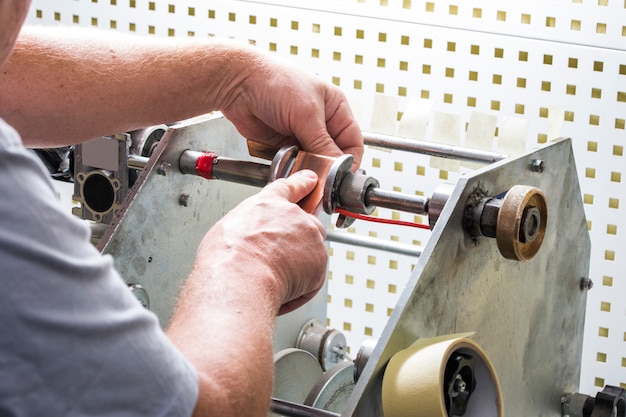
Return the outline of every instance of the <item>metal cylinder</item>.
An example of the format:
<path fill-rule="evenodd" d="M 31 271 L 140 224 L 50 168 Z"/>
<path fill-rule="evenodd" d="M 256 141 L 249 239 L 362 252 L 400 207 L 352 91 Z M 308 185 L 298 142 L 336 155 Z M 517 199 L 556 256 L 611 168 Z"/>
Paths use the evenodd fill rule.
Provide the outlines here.
<path fill-rule="evenodd" d="M 161 124 L 129 132 L 131 141 L 131 150 L 134 154 L 145 157 L 150 157 L 161 139 L 168 129 L 168 125 Z"/>
<path fill-rule="evenodd" d="M 327 231 L 326 241 L 340 243 L 373 249 L 410 256 L 420 256 L 422 252 L 420 247 L 415 246 L 392 241 L 388 241 L 368 236 L 362 236 L 352 233 L 338 232 L 332 231 Z"/>
<path fill-rule="evenodd" d="M 506 159 L 508 155 L 491 152 L 472 149 L 429 142 L 400 137 L 367 132 L 362 132 L 365 144 L 386 148 L 452 159 L 463 160 L 475 162 L 491 163 Z"/>
<path fill-rule="evenodd" d="M 272 397 L 270 407 L 271 411 L 285 417 L 340 417 L 340 414 L 295 403 L 279 399 L 273 398 Z"/>
<path fill-rule="evenodd" d="M 296 347 L 304 350 L 315 356 L 318 360 L 324 371 L 328 371 L 332 367 L 342 362 L 346 359 L 347 342 L 344 335 L 340 332 L 334 329 L 327 329 L 319 320 L 311 319 L 302 328 L 296 342 Z"/>
<path fill-rule="evenodd" d="M 392 191 L 372 187 L 368 189 L 365 198 L 365 203 L 369 205 L 403 211 L 423 215 L 428 214 L 429 199 L 422 196 L 413 195 Z"/>
<path fill-rule="evenodd" d="M 181 173 L 186 174 L 193 175 L 197 175 L 196 166 L 197 160 L 201 157 L 203 153 L 201 152 L 190 150 L 185 150 L 181 155 L 179 161 L 179 168 Z"/>
<path fill-rule="evenodd" d="M 373 352 L 378 342 L 378 339 L 368 338 L 362 344 L 357 354 L 355 361 L 355 373 L 354 378 L 357 382 L 361 374 Z"/>
<path fill-rule="evenodd" d="M 132 154 L 128 156 L 128 168 L 139 170 L 143 170 L 150 159 L 147 157 L 140 156 L 133 154 Z"/>
<path fill-rule="evenodd" d="M 243 161 L 222 157 L 216 157 L 213 167 L 213 174 L 216 179 L 229 181 L 252 186 L 261 187 L 265 186 L 269 182 L 270 168 L 268 165 L 249 161 Z"/>
<path fill-rule="evenodd" d="M 351 212 L 361 214 L 370 214 L 375 210 L 376 206 L 367 201 L 367 195 L 371 189 L 379 187 L 379 182 L 374 178 L 363 174 L 355 173 L 357 174 L 347 173 L 340 184 L 338 195 L 341 207 Z"/>
<path fill-rule="evenodd" d="M 562 398 L 562 407 L 563 415 L 571 417 L 584 417 L 589 415 L 593 409 L 593 406 L 595 402 L 594 398 L 584 394 L 578 393 L 574 393 L 566 395 Z"/>
<path fill-rule="evenodd" d="M 207 153 L 189 150 L 185 150 L 181 155 L 179 159 L 179 169 L 182 174 L 201 175 L 209 179 L 213 179 L 224 180 L 237 183 L 259 187 L 263 187 L 269 182 L 270 172 L 270 165 L 248 161 L 238 160 L 215 155 L 212 159 L 212 166 L 210 170 L 210 175 L 199 173 L 197 169 L 198 159 L 204 156 Z"/>
<path fill-rule="evenodd" d="M 429 224 L 431 231 L 434 227 L 449 198 L 454 188 L 454 184 L 446 183 L 440 183 L 436 188 L 430 200 L 428 210 Z"/>

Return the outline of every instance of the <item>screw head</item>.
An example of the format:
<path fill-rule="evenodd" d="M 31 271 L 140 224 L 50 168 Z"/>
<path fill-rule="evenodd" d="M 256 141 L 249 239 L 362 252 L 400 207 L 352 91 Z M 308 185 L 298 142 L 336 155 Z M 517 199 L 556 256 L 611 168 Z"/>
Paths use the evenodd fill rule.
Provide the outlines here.
<path fill-rule="evenodd" d="M 140 302 L 143 307 L 149 309 L 150 307 L 150 302 L 148 294 L 146 290 L 141 285 L 137 284 L 128 284 L 128 287 L 132 293 L 137 299 Z"/>
<path fill-rule="evenodd" d="M 589 278 L 585 278 L 587 277 L 583 278 L 582 278 L 580 282 L 580 289 L 583 291 L 587 290 L 591 290 L 593 287 L 593 281 Z"/>
<path fill-rule="evenodd" d="M 166 162 L 162 162 L 162 163 L 158 165 L 157 169 L 157 173 L 160 175 L 166 176 L 167 175 L 171 172 L 171 164 Z"/>
<path fill-rule="evenodd" d="M 531 166 L 532 171 L 535 172 L 540 173 L 544 172 L 545 166 L 545 164 L 543 160 L 533 160 Z"/>
<path fill-rule="evenodd" d="M 453 395 L 456 396 L 463 393 L 467 390 L 467 385 L 460 375 L 458 375 L 456 380 L 454 384 L 453 391 Z"/>

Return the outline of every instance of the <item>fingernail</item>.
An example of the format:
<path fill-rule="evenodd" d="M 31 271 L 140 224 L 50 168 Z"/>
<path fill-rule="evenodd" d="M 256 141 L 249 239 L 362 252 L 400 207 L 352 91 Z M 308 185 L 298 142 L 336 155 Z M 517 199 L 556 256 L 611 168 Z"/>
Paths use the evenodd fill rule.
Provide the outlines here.
<path fill-rule="evenodd" d="M 317 180 L 318 178 L 317 174 L 313 171 L 308 169 L 303 169 L 305 170 L 298 171 L 298 174 L 313 180 Z"/>

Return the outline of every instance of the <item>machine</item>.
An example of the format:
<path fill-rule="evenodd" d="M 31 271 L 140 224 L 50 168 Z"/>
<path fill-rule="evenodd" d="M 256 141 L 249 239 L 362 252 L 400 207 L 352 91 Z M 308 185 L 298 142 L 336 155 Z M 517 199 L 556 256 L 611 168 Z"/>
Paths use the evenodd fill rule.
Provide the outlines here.
<path fill-rule="evenodd" d="M 578 393 L 586 295 L 592 284 L 588 276 L 590 243 L 570 139 L 561 138 L 539 149 L 513 156 L 365 133 L 366 144 L 485 163 L 483 167 L 461 177 L 453 184 L 442 183 L 429 198 L 385 190 L 378 180 L 361 171 L 351 172 L 352 157 L 328 158 L 291 148 L 270 150 L 249 146 L 229 122 L 218 113 L 168 126 L 160 126 L 91 141 L 74 150 L 76 214 L 94 224 L 94 244 L 115 259 L 115 265 L 137 298 L 166 324 L 179 288 L 190 270 L 197 246 L 206 231 L 232 207 L 270 181 L 302 168 L 315 169 L 323 180 L 302 207 L 312 213 L 319 206 L 326 213 L 320 215 L 329 227 L 331 216 L 337 215 L 336 228 L 346 227 L 380 206 L 427 216 L 431 235 L 403 292 L 380 338 L 365 342 L 354 359 L 347 357 L 345 337 L 338 330 L 326 328 L 326 289 L 305 306 L 277 320 L 275 339 L 275 384 L 271 413 L 286 416 L 402 417 L 407 416 L 543 416 L 604 417 L 625 415 L 626 395 L 623 389 L 609 386 L 595 396 Z M 372 245 L 383 250 L 399 250 L 390 242 L 353 238 L 349 244 Z M 331 232 L 328 239 L 342 239 Z"/>

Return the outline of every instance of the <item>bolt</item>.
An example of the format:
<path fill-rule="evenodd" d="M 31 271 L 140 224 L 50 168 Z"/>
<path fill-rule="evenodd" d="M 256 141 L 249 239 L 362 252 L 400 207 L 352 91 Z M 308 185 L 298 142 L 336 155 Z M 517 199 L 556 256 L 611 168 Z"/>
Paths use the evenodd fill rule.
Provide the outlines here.
<path fill-rule="evenodd" d="M 179 198 L 179 204 L 184 207 L 189 207 L 191 204 L 192 203 L 192 199 L 190 195 L 188 194 L 181 194 Z"/>
<path fill-rule="evenodd" d="M 467 385 L 465 381 L 459 376 L 457 376 L 457 380 L 455 382 L 453 394 L 457 394 L 456 395 L 464 393 L 467 389 Z"/>
<path fill-rule="evenodd" d="M 150 308 L 150 304 L 149 297 L 147 292 L 141 285 L 137 284 L 128 284 L 128 287 L 132 293 L 134 295 L 144 308 L 148 309 Z"/>
<path fill-rule="evenodd" d="M 337 363 L 342 362 L 345 358 L 345 353 L 344 355 L 345 347 L 346 346 L 338 345 L 330 349 L 332 350 L 333 362 Z"/>
<path fill-rule="evenodd" d="M 585 278 L 587 277 L 583 278 L 582 278 L 580 282 L 580 287 L 581 291 L 590 290 L 592 289 L 593 285 L 593 281 L 589 278 Z"/>
<path fill-rule="evenodd" d="M 531 165 L 531 169 L 533 172 L 542 173 L 543 173 L 545 168 L 545 164 L 543 160 L 533 160 Z"/>
<path fill-rule="evenodd" d="M 162 162 L 157 168 L 157 173 L 160 175 L 166 176 L 167 175 L 171 172 L 171 164 L 166 162 Z"/>
<path fill-rule="evenodd" d="M 497 222 L 498 216 L 503 200 L 495 198 L 485 198 L 480 201 L 479 205 L 475 208 L 477 216 L 479 220 L 479 228 L 477 232 L 485 236 L 495 238 L 497 231 Z"/>

